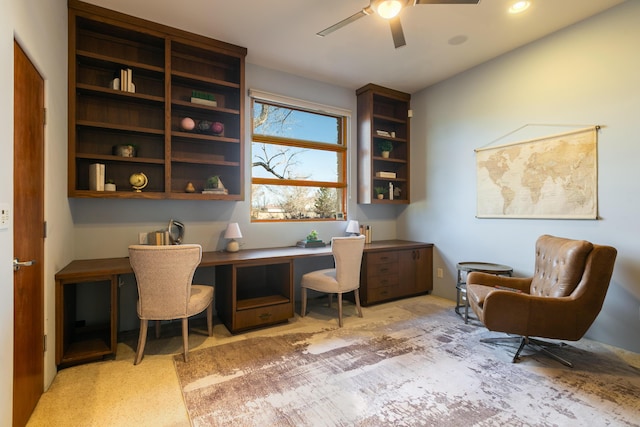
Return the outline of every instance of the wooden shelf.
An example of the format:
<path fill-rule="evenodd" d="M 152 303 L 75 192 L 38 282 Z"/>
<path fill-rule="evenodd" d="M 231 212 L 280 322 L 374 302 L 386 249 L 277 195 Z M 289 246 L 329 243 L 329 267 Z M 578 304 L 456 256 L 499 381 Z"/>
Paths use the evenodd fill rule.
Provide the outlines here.
<path fill-rule="evenodd" d="M 358 203 L 365 204 L 410 204 L 410 127 L 409 123 L 410 95 L 405 93 L 372 84 L 368 84 L 356 91 L 358 102 L 357 120 L 358 124 Z M 393 149 L 388 157 L 383 157 L 381 150 L 378 146 L 380 142 L 387 142 L 392 144 Z M 375 176 L 377 172 L 394 172 L 397 178 L 384 178 Z M 387 191 L 383 199 L 377 199 L 375 189 L 378 187 L 382 187 Z M 388 190 L 390 182 L 399 194 L 395 194 L 391 201 Z M 379 130 L 388 132 L 389 136 L 377 134 Z"/>
<path fill-rule="evenodd" d="M 211 200 L 244 200 L 244 64 L 247 49 L 75 0 L 69 0 L 69 148 L 68 197 L 141 198 Z M 89 168 L 92 163 L 105 163 L 105 178 L 113 179 L 120 191 L 114 192 L 91 191 L 89 187 Z M 230 195 L 207 195 L 185 192 L 187 181 L 200 189 L 213 174 L 221 177 Z M 198 123 L 203 121 L 220 122 L 225 127 L 222 135 L 205 134 L 181 129 L 180 123 L 187 116 Z M 111 89 L 113 78 L 119 78 L 121 69 L 131 69 L 136 93 Z M 138 172 L 146 174 L 150 183 L 140 194 L 128 191 L 130 174 Z M 112 155 L 113 146 L 123 144 L 136 144 L 139 157 L 127 158 Z M 202 105 L 190 102 L 193 91 L 210 93 L 216 97 L 218 106 Z"/>
<path fill-rule="evenodd" d="M 237 301 L 237 310 L 242 310 L 251 309 L 274 305 L 279 304 L 285 304 L 290 302 L 290 299 L 280 295 L 268 295 L 266 296 L 240 300 Z"/>

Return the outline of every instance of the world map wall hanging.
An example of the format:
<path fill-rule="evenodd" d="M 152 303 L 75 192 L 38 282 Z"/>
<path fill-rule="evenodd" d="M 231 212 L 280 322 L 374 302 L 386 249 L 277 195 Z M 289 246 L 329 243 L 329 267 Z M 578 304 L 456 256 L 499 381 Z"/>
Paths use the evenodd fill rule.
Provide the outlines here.
<path fill-rule="evenodd" d="M 538 218 L 561 219 L 596 219 L 598 207 L 597 198 L 597 126 L 554 135 L 501 145 L 476 149 L 477 185 L 477 218 Z"/>

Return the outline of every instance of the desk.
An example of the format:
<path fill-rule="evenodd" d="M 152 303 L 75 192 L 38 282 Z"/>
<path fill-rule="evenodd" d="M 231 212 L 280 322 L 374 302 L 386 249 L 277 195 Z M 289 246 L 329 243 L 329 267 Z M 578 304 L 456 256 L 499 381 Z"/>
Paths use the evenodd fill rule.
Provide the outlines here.
<path fill-rule="evenodd" d="M 242 250 L 236 253 L 218 252 L 203 252 L 200 267 L 215 267 L 215 303 L 218 316 L 232 333 L 252 328 L 285 322 L 294 315 L 293 264 L 294 259 L 331 255 L 331 247 L 317 248 L 282 247 L 276 248 Z M 55 275 L 56 289 L 56 364 L 65 366 L 97 359 L 116 353 L 118 308 L 117 297 L 119 275 L 133 273 L 128 257 L 98 259 L 74 260 Z M 77 286 L 100 284 L 108 288 L 110 303 L 107 323 L 96 327 L 84 327 L 75 323 L 75 290 Z M 432 244 L 399 240 L 386 240 L 364 245 L 363 268 L 366 264 L 367 256 L 394 251 L 415 253 L 419 250 L 432 252 Z M 411 292 L 394 293 L 394 299 L 430 291 L 432 287 L 432 275 L 421 275 L 415 279 L 429 282 L 424 286 L 411 288 Z M 363 280 L 362 284 L 366 296 L 367 281 Z M 424 256 L 428 260 L 431 264 L 431 257 Z M 364 271 L 361 277 L 368 277 Z"/>
<path fill-rule="evenodd" d="M 482 272 L 497 275 L 502 275 L 511 276 L 513 271 L 511 267 L 505 265 L 480 262 L 462 262 L 457 264 L 456 302 L 455 312 L 463 317 L 465 323 L 468 323 L 468 314 L 469 304 L 466 293 L 466 275 L 470 272 Z M 463 307 L 465 310 L 464 315 L 458 310 Z M 461 298 L 465 302 L 461 305 Z"/>

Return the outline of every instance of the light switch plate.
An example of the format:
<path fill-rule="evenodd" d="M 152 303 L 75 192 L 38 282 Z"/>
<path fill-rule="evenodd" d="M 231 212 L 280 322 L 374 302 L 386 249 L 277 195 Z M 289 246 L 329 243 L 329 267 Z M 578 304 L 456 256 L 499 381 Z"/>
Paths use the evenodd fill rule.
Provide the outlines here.
<path fill-rule="evenodd" d="M 9 204 L 5 203 L 0 203 L 0 230 L 5 230 L 9 228 L 10 219 L 10 215 Z"/>

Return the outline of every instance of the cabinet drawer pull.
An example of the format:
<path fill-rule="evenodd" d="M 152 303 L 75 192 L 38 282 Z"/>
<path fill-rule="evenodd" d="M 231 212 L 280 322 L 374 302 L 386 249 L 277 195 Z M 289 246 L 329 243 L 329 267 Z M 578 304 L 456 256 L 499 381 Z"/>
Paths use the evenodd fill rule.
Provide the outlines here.
<path fill-rule="evenodd" d="M 265 321 L 269 320 L 269 318 L 273 315 L 270 313 L 264 313 L 260 315 L 259 316 L 260 320 Z"/>

